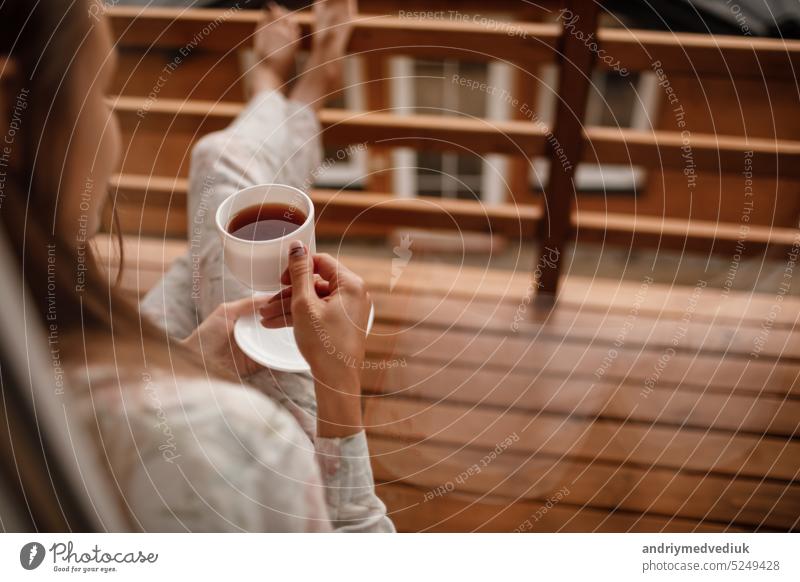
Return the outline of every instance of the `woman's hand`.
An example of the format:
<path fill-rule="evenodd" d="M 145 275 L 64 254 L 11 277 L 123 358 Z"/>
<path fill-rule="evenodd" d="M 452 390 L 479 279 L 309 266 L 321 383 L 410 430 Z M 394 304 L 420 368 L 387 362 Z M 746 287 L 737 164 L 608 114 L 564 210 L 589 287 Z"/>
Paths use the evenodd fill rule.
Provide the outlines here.
<path fill-rule="evenodd" d="M 233 336 L 233 331 L 235 323 L 240 317 L 255 314 L 268 303 L 269 297 L 261 295 L 221 304 L 196 328 L 192 334 L 180 343 L 199 354 L 203 360 L 216 367 L 233 370 L 241 377 L 247 377 L 265 368 L 245 355 L 238 346 Z"/>
<path fill-rule="evenodd" d="M 370 302 L 363 280 L 326 253 L 311 257 L 304 245 L 294 240 L 290 246 L 289 266 L 281 281 L 291 285 L 273 297 L 261 311 L 263 326 L 271 328 L 293 326 L 298 347 L 310 366 L 314 377 L 318 408 L 318 432 L 320 436 L 341 437 L 359 432 L 363 428 L 360 400 L 360 372 L 365 352 L 366 329 L 370 308 Z"/>

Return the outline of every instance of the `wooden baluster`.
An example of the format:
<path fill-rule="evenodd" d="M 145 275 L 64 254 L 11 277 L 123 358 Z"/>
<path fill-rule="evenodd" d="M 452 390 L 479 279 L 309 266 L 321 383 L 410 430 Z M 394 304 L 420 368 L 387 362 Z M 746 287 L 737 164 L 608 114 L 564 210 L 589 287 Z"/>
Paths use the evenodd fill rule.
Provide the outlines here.
<path fill-rule="evenodd" d="M 368 55 L 363 56 L 364 75 L 367 105 L 367 109 L 371 111 L 379 111 L 385 113 L 389 111 L 390 103 L 388 91 L 389 87 L 388 59 L 382 55 Z M 368 191 L 375 192 L 392 192 L 391 149 L 384 146 L 369 144 L 366 184 Z"/>
<path fill-rule="evenodd" d="M 571 215 L 575 170 L 581 155 L 583 143 L 583 123 L 595 54 L 587 47 L 589 35 L 596 38 L 600 6 L 593 0 L 568 0 L 566 9 L 561 12 L 562 34 L 558 41 L 559 90 L 553 133 L 547 141 L 550 163 L 549 183 L 544 193 L 544 205 L 539 237 L 541 245 L 539 258 L 535 267 L 538 278 L 539 293 L 554 297 L 557 293 L 563 251 L 572 234 Z"/>
<path fill-rule="evenodd" d="M 508 187 L 511 193 L 511 199 L 518 204 L 526 204 L 532 202 L 533 197 L 530 187 L 532 159 L 521 156 L 514 156 L 509 159 Z M 514 95 L 523 102 L 527 102 L 533 107 L 537 101 L 537 95 L 540 90 L 539 83 L 536 77 L 540 72 L 531 72 L 514 69 Z M 518 107 L 513 110 L 511 119 L 523 121 L 531 119 L 522 108 Z"/>

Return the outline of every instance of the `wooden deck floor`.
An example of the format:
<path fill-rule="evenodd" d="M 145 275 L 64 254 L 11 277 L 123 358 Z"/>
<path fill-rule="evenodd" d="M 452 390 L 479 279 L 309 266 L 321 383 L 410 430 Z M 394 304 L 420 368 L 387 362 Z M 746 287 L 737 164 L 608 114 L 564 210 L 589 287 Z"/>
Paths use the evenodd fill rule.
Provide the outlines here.
<path fill-rule="evenodd" d="M 597 531 L 798 530 L 800 526 L 800 341 L 794 330 L 800 317 L 800 300 L 776 294 L 753 295 L 703 287 L 668 287 L 647 282 L 627 283 L 567 277 L 559 303 L 552 310 L 538 310 L 528 303 L 528 274 L 426 263 L 415 258 L 401 268 L 387 260 L 348 256 L 341 259 L 368 281 L 376 307 L 376 323 L 369 341 L 369 361 L 377 368 L 364 372 L 365 410 L 377 487 L 399 529 L 407 531 Z M 182 251 L 182 244 L 129 238 L 123 285 L 139 293 L 156 281 L 172 258 Z M 109 254 L 101 240 L 100 253 Z"/>

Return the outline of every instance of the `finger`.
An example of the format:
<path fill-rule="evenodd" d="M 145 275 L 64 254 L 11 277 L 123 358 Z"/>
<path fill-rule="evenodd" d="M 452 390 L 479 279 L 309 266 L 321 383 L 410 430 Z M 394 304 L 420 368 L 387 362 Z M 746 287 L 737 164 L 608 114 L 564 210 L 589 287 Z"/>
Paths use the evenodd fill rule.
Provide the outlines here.
<path fill-rule="evenodd" d="M 314 269 L 322 278 L 330 283 L 333 289 L 342 284 L 352 283 L 360 280 L 358 276 L 340 262 L 327 253 L 321 253 L 314 256 Z"/>
<path fill-rule="evenodd" d="M 328 296 L 331 292 L 331 288 L 330 283 L 324 280 L 320 279 L 315 279 L 315 291 L 318 297 L 322 298 Z"/>
<path fill-rule="evenodd" d="M 260 309 L 259 313 L 261 317 L 267 319 L 281 315 L 284 315 L 291 312 L 291 296 L 289 296 L 280 301 L 269 303 Z"/>
<path fill-rule="evenodd" d="M 320 299 L 331 294 L 331 288 L 329 283 L 316 276 L 315 275 L 314 284 L 316 294 Z M 291 298 L 292 294 L 292 287 L 290 286 L 283 289 L 270 298 L 267 302 L 268 305 L 273 303 L 280 302 L 287 298 Z"/>
<path fill-rule="evenodd" d="M 268 300 L 268 304 L 276 302 L 281 301 L 285 298 L 291 296 L 291 287 L 286 287 L 274 295 Z"/>
<path fill-rule="evenodd" d="M 290 276 L 292 288 L 292 297 L 294 302 L 311 300 L 313 294 L 313 267 L 310 256 L 306 247 L 302 242 L 295 240 L 290 243 L 289 256 L 289 264 L 288 268 Z"/>
<path fill-rule="evenodd" d="M 256 295 L 242 299 L 221 304 L 220 308 L 227 317 L 235 319 L 248 315 L 253 315 L 263 306 L 267 304 L 270 296 L 260 295 Z"/>
<path fill-rule="evenodd" d="M 275 329 L 287 327 L 293 327 L 293 319 L 290 313 L 284 316 L 276 317 L 268 319 L 262 319 L 261 324 L 264 328 Z"/>

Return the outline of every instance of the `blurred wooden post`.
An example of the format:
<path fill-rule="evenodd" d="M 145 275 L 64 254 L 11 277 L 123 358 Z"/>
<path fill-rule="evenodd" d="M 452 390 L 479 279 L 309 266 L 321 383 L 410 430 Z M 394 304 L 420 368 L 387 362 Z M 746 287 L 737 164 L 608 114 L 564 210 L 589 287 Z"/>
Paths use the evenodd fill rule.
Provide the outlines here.
<path fill-rule="evenodd" d="M 367 107 L 368 111 L 376 111 L 387 112 L 390 106 L 387 57 L 380 55 L 367 55 L 363 57 L 365 76 L 365 83 Z M 392 192 L 392 185 L 390 165 L 391 149 L 386 147 L 370 143 L 367 153 L 367 165 L 366 190 L 374 192 Z"/>
<path fill-rule="evenodd" d="M 514 156 L 509 159 L 509 170 L 508 183 L 514 202 L 518 204 L 531 202 L 531 191 L 530 182 L 532 159 L 521 156 Z M 530 106 L 534 107 L 538 97 L 539 85 L 533 73 L 515 68 L 514 75 L 514 95 L 521 100 L 524 98 Z M 519 106 L 513 111 L 512 119 L 519 120 L 529 120 L 527 113 Z"/>
<path fill-rule="evenodd" d="M 509 159 L 508 170 L 508 185 L 514 202 L 518 204 L 531 202 L 531 169 L 534 159 L 515 155 Z M 541 72 L 541 67 L 536 70 L 514 67 L 514 94 L 518 99 L 527 101 L 533 109 L 537 101 L 540 88 L 537 78 Z M 516 15 L 518 22 L 530 22 L 545 17 L 549 12 L 523 2 Z M 512 113 L 512 119 L 519 120 L 529 120 L 528 112 L 517 106 Z"/>
<path fill-rule="evenodd" d="M 565 9 L 559 12 L 563 30 L 558 42 L 557 62 L 559 69 L 558 101 L 552 135 L 546 139 L 550 162 L 549 181 L 544 193 L 544 205 L 539 237 L 541 248 L 535 270 L 538 274 L 538 292 L 556 297 L 558 289 L 560 270 L 564 249 L 572 234 L 571 215 L 575 171 L 582 154 L 583 136 L 583 124 L 595 55 L 587 46 L 596 40 L 597 27 L 600 8 L 595 0 L 567 0 Z"/>

